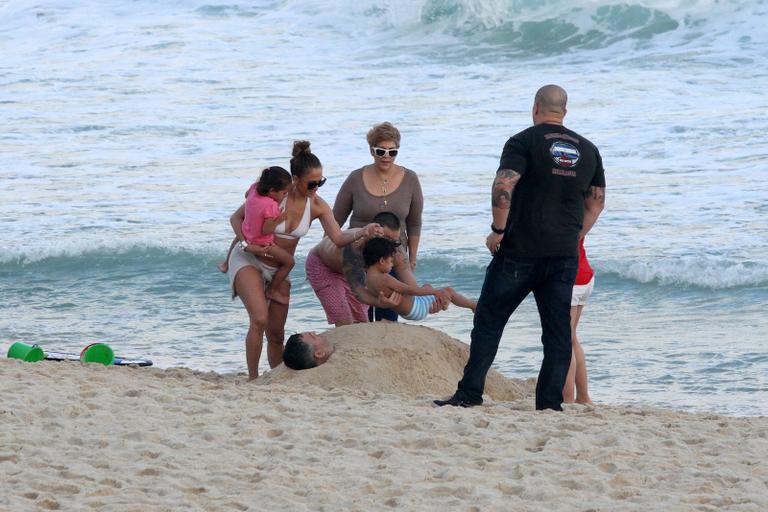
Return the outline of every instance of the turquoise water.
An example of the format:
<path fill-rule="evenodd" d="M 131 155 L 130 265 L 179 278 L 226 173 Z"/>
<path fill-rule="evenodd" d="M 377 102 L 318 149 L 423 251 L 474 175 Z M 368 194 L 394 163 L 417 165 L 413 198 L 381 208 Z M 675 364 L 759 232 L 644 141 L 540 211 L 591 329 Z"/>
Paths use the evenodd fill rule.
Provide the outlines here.
<path fill-rule="evenodd" d="M 283 1 L 217 4 L 181 0 L 172 2 L 0 2 L 0 8 L 0 222 L 0 346 L 21 340 L 67 351 L 101 340 L 123 355 L 150 357 L 160 367 L 181 366 L 225 372 L 245 370 L 242 343 L 248 321 L 240 303 L 230 301 L 227 279 L 214 268 L 232 238 L 227 219 L 262 166 L 286 165 L 292 139 L 309 138 L 329 177 L 321 195 L 331 203 L 347 172 L 368 162 L 365 133 L 372 123 L 390 119 L 404 135 L 399 162 L 420 174 L 426 205 L 418 279 L 437 285 L 452 285 L 467 295 L 478 295 L 488 257 L 483 242 L 489 221 L 489 186 L 505 139 L 529 124 L 532 94 L 543 83 L 560 82 L 570 93 L 568 125 L 592 139 L 601 149 L 608 174 L 607 208 L 586 244 L 597 275 L 596 291 L 582 318 L 580 333 L 587 353 L 593 397 L 607 403 L 637 403 L 739 414 L 767 414 L 768 190 L 765 178 L 768 130 L 766 2 L 633 2 Z M 535 377 L 541 356 L 537 313 L 531 300 L 512 316 L 495 365 L 511 377 Z M 325 329 L 324 315 L 303 277 L 303 258 L 323 231 L 316 225 L 299 246 L 288 330 Z M 423 322 L 468 342 L 472 316 L 454 307 Z"/>

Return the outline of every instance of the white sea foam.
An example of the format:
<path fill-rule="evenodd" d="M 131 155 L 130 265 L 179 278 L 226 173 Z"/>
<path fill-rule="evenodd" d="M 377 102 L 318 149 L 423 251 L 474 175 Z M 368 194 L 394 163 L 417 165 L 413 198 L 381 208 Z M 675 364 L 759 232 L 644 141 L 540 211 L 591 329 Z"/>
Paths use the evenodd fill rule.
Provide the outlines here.
<path fill-rule="evenodd" d="M 638 283 L 657 283 L 663 286 L 726 289 L 740 287 L 758 287 L 768 285 L 768 267 L 761 263 L 740 261 L 722 256 L 703 255 L 699 256 L 665 257 L 650 259 L 611 260 L 598 256 L 593 258 L 592 264 L 598 274 L 612 274 L 626 280 Z M 226 249 L 225 245 L 212 242 L 202 245 L 181 243 L 171 240 L 146 239 L 142 240 L 72 240 L 53 247 L 22 245 L 0 251 L 0 264 L 40 265 L 49 262 L 59 263 L 64 259 L 76 264 L 79 259 L 86 266 L 106 257 L 133 258 L 142 259 L 149 255 L 165 259 L 184 261 L 192 259 L 223 259 Z M 429 248 L 422 251 L 420 272 L 442 280 L 436 284 L 447 285 L 457 282 L 477 282 L 489 261 L 489 257 L 481 251 L 464 251 L 460 254 Z"/>
<path fill-rule="evenodd" d="M 763 265 L 731 261 L 718 257 L 687 257 L 685 258 L 664 259 L 651 261 L 615 261 L 607 262 L 599 260 L 596 266 L 600 271 L 612 273 L 624 278 L 643 283 L 656 283 L 669 286 L 694 286 L 715 289 L 724 289 L 748 286 L 768 286 L 768 269 Z"/>

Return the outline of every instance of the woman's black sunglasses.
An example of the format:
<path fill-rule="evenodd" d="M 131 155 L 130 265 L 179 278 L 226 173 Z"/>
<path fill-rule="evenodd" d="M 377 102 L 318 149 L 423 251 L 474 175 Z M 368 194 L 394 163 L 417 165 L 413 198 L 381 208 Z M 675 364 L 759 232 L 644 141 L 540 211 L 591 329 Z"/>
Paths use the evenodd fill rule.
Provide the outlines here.
<path fill-rule="evenodd" d="M 323 186 L 326 182 L 328 178 L 324 177 L 320 180 L 316 181 L 308 181 L 307 184 L 307 189 L 310 190 L 314 190 L 315 188 L 319 188 Z"/>

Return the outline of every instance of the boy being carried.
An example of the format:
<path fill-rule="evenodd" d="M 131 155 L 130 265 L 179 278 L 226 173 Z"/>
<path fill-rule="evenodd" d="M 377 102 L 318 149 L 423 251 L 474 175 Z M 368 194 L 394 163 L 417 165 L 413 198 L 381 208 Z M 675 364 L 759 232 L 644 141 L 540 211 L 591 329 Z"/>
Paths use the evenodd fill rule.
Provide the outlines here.
<path fill-rule="evenodd" d="M 388 297 L 393 291 L 403 294 L 402 303 L 392 309 L 406 320 L 423 320 L 428 314 L 431 304 L 435 299 L 435 295 L 442 295 L 458 306 L 470 309 L 474 312 L 477 301 L 466 298 L 451 288 L 435 289 L 428 285 L 420 286 L 413 286 L 405 284 L 389 274 L 394 264 L 393 259 L 399 242 L 381 237 L 377 237 L 368 241 L 363 248 L 363 256 L 366 269 L 366 287 L 377 296 L 382 293 Z"/>

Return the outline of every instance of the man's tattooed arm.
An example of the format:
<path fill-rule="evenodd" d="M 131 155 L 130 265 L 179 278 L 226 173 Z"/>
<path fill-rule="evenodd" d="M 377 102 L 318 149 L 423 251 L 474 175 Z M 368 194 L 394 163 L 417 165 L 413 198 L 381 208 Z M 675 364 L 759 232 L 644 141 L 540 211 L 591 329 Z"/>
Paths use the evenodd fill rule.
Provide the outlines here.
<path fill-rule="evenodd" d="M 497 172 L 493 183 L 491 192 L 492 208 L 492 231 L 486 239 L 486 246 L 492 254 L 496 253 L 504 236 L 504 233 L 498 233 L 497 230 L 504 230 L 506 226 L 512 199 L 514 188 L 521 176 L 518 172 L 511 169 L 502 169 Z"/>
<path fill-rule="evenodd" d="M 353 248 L 353 243 L 342 248 L 342 271 L 352 291 L 361 302 L 370 305 L 378 305 L 377 297 L 368 290 L 365 285 L 365 270 L 364 261 L 361 252 Z"/>
<path fill-rule="evenodd" d="M 503 229 L 506 225 L 513 194 L 514 188 L 521 176 L 520 173 L 510 169 L 502 169 L 497 172 L 493 183 L 491 192 L 492 206 L 493 224 L 496 228 Z"/>
<path fill-rule="evenodd" d="M 593 227 L 604 208 L 605 202 L 605 187 L 600 187 L 590 186 L 585 197 L 585 205 L 584 218 L 580 238 L 583 238 L 591 229 Z"/>
<path fill-rule="evenodd" d="M 492 186 L 492 206 L 494 209 L 509 210 L 512 196 L 513 189 L 520 178 L 520 174 L 514 170 L 508 169 L 503 169 L 498 171 Z"/>

